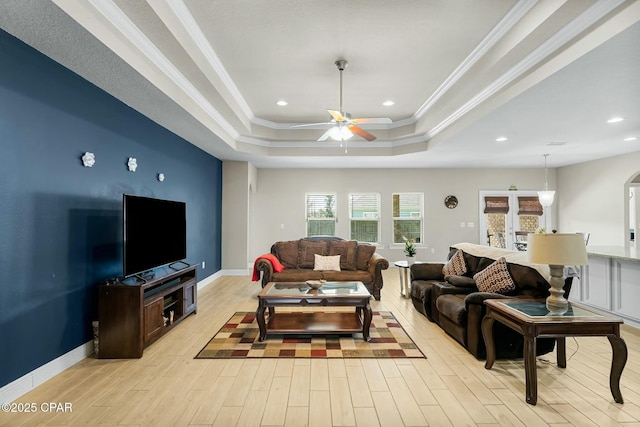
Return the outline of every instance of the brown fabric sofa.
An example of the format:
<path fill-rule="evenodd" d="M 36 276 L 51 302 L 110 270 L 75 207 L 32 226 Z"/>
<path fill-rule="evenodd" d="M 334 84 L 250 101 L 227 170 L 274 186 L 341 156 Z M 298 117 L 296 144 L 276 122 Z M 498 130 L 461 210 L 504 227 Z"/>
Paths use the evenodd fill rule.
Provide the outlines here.
<path fill-rule="evenodd" d="M 307 280 L 347 281 L 361 281 L 367 288 L 376 300 L 380 300 L 380 290 L 383 286 L 382 270 L 389 268 L 389 262 L 375 251 L 376 247 L 372 245 L 355 241 L 348 241 L 338 237 L 324 237 L 313 237 L 290 241 L 283 241 L 273 244 L 270 251 L 285 268 L 280 272 L 275 272 L 272 263 L 267 259 L 260 259 L 256 261 L 255 268 L 262 274 L 261 283 L 263 288 L 268 282 L 303 282 Z M 326 256 L 340 255 L 340 271 L 314 270 L 315 254 Z"/>
<path fill-rule="evenodd" d="M 448 257 L 450 260 L 458 250 L 462 251 L 467 271 L 462 275 L 450 275 L 445 277 L 443 271 L 444 263 L 425 263 L 411 265 L 411 298 L 415 308 L 433 322 L 437 324 L 478 359 L 486 358 L 486 351 L 481 329 L 481 323 L 486 313 L 484 301 L 490 298 L 546 298 L 549 294 L 548 274 L 543 274 L 546 267 L 521 261 L 526 257 L 526 253 L 493 248 L 489 249 L 493 257 L 477 255 L 485 251 L 484 246 L 468 244 L 459 244 L 451 247 Z M 476 273 L 482 271 L 503 255 L 507 260 L 507 267 L 509 274 L 515 285 L 515 289 L 504 294 L 479 291 L 473 278 Z M 524 341 L 522 335 L 497 322 L 493 325 L 497 358 L 521 358 Z M 541 355 L 553 351 L 556 339 L 546 338 L 539 338 L 537 342 L 537 354 Z M 568 277 L 565 281 L 564 291 L 567 298 L 571 288 L 572 277 Z M 510 263 L 509 259 L 514 259 L 519 261 Z"/>

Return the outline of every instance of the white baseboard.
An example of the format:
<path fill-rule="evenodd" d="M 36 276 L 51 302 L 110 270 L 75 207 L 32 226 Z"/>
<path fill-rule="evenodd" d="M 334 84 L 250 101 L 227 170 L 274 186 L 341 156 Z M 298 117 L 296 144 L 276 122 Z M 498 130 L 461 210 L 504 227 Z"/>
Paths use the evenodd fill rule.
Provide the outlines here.
<path fill-rule="evenodd" d="M 41 366 L 6 385 L 0 388 L 0 403 L 9 403 L 14 401 L 23 395 L 87 357 L 94 353 L 93 339 L 80 346 L 49 362 Z"/>
<path fill-rule="evenodd" d="M 11 403 L 23 395 L 82 360 L 94 353 L 93 339 L 80 346 L 49 362 L 41 366 L 6 385 L 0 388 L 0 404 L 5 403 Z M 221 270 L 197 282 L 197 289 L 199 290 L 207 286 L 219 278 L 226 275 L 232 276 L 247 275 L 247 271 L 237 270 L 243 274 L 234 274 L 235 270 L 229 270 L 223 271 Z"/>
<path fill-rule="evenodd" d="M 225 276 L 247 276 L 250 274 L 250 270 L 236 269 L 228 269 L 222 271 L 224 277 Z"/>
<path fill-rule="evenodd" d="M 224 275 L 221 270 L 217 272 L 199 281 L 198 280 L 197 288 L 198 290 L 202 289 L 210 284 L 214 281 L 223 276 Z"/>

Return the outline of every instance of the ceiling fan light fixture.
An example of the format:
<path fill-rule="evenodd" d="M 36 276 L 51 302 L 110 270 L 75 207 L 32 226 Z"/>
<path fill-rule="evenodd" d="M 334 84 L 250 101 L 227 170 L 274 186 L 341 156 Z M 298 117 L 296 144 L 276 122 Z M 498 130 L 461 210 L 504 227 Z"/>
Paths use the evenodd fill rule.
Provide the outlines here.
<path fill-rule="evenodd" d="M 337 126 L 332 128 L 329 134 L 330 138 L 336 141 L 342 141 L 350 139 L 353 135 L 353 134 L 347 127 Z"/>

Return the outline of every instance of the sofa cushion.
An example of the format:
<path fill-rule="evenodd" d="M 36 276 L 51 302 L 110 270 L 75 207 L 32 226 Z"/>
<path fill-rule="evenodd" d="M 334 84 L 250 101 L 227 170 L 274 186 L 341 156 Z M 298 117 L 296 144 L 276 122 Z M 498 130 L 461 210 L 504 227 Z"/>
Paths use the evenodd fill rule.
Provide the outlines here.
<path fill-rule="evenodd" d="M 340 270 L 356 270 L 357 266 L 356 260 L 357 248 L 357 241 L 339 241 L 335 240 L 330 242 L 329 253 L 330 256 L 340 255 Z"/>
<path fill-rule="evenodd" d="M 452 275 L 464 275 L 467 271 L 467 267 L 465 262 L 464 257 L 463 251 L 458 250 L 449 260 L 443 267 L 443 273 L 445 276 Z"/>
<path fill-rule="evenodd" d="M 371 258 L 375 252 L 376 248 L 374 245 L 366 244 L 358 244 L 356 254 L 356 268 L 359 270 L 369 270 L 369 262 Z"/>
<path fill-rule="evenodd" d="M 324 271 L 326 270 L 341 271 L 340 266 L 340 255 L 332 256 L 323 256 L 316 254 L 315 257 L 314 270 L 320 270 Z"/>
<path fill-rule="evenodd" d="M 373 280 L 372 276 L 369 272 L 360 270 L 353 271 L 322 271 L 322 279 L 329 281 L 359 281 L 365 284 L 371 284 Z"/>
<path fill-rule="evenodd" d="M 323 278 L 323 273 L 320 271 L 315 271 L 311 269 L 297 269 L 286 269 L 281 272 L 275 272 L 273 273 L 270 281 L 277 282 L 304 282 L 307 280 L 319 280 Z"/>
<path fill-rule="evenodd" d="M 549 283 L 541 276 L 539 272 L 532 268 L 527 266 L 511 263 L 507 263 L 507 267 L 514 282 L 519 289 L 519 293 L 538 298 L 543 298 L 549 295 Z"/>
<path fill-rule="evenodd" d="M 275 254 L 285 268 L 297 268 L 298 264 L 298 253 L 299 251 L 298 246 L 299 240 L 293 241 L 279 241 L 274 244 L 275 248 Z"/>
<path fill-rule="evenodd" d="M 445 277 L 445 281 L 455 286 L 462 287 L 469 287 L 476 288 L 476 281 L 472 278 L 467 276 L 453 275 L 449 275 Z"/>
<path fill-rule="evenodd" d="M 301 239 L 299 245 L 298 268 L 306 268 L 313 269 L 315 264 L 315 255 L 317 254 L 323 256 L 328 255 L 328 246 L 327 241 L 321 240 L 313 240 Z"/>
<path fill-rule="evenodd" d="M 436 301 L 436 305 L 440 315 L 449 318 L 454 324 L 461 325 L 465 325 L 467 320 L 467 314 L 464 299 L 465 295 L 450 294 L 440 295 Z"/>
<path fill-rule="evenodd" d="M 503 256 L 480 272 L 475 274 L 473 278 L 476 282 L 479 291 L 493 293 L 506 294 L 512 291 L 516 288 L 515 284 L 508 270 L 506 261 Z"/>

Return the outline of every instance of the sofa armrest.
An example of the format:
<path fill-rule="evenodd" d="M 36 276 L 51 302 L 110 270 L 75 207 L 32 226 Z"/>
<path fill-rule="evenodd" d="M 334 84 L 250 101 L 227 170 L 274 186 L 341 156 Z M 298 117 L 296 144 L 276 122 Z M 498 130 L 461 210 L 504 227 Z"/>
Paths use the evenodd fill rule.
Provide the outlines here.
<path fill-rule="evenodd" d="M 266 284 L 272 281 L 273 271 L 274 273 L 272 262 L 267 259 L 259 259 L 255 266 L 258 272 L 262 272 L 262 277 L 261 284 L 263 288 L 267 285 Z"/>
<path fill-rule="evenodd" d="M 447 282 L 436 282 L 433 286 L 433 295 L 436 300 L 438 296 L 446 294 L 454 294 L 461 295 L 468 294 L 477 293 L 477 288 L 473 287 L 467 287 L 455 286 Z"/>
<path fill-rule="evenodd" d="M 411 280 L 444 280 L 444 276 L 442 272 L 444 265 L 443 263 L 417 263 L 410 266 L 410 272 Z"/>
<path fill-rule="evenodd" d="M 372 283 L 373 291 L 373 295 L 376 300 L 380 300 L 380 290 L 383 286 L 383 282 L 382 271 L 388 269 L 389 265 L 389 261 L 376 252 L 370 257 L 369 263 L 369 272 L 373 279 Z"/>
<path fill-rule="evenodd" d="M 486 306 L 483 302 L 488 299 L 511 299 L 512 297 L 500 294 L 487 292 L 473 292 L 465 297 L 465 307 L 467 314 L 467 350 L 471 353 L 478 359 L 482 359 L 486 357 L 486 349 L 481 328 L 482 322 L 486 313 Z"/>

